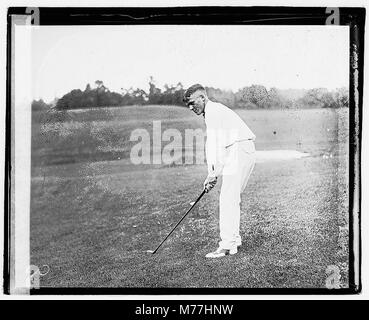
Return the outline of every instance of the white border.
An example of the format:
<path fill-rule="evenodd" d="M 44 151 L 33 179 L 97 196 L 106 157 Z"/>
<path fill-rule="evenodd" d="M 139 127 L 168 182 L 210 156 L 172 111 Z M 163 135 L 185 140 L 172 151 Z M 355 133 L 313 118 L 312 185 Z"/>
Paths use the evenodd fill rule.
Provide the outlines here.
<path fill-rule="evenodd" d="M 123 300 L 143 300 L 147 299 L 158 300 L 187 300 L 191 299 L 230 300 L 257 300 L 261 299 L 272 300 L 309 300 L 313 299 L 326 300 L 361 300 L 369 298 L 369 279 L 365 271 L 369 270 L 368 257 L 368 247 L 364 245 L 369 243 L 369 230 L 367 213 L 369 208 L 368 203 L 368 149 L 367 144 L 368 138 L 368 125 L 367 96 L 366 91 L 368 86 L 365 77 L 368 70 L 368 63 L 364 63 L 364 94 L 362 144 L 362 157 L 361 161 L 362 167 L 361 223 L 362 247 L 362 293 L 358 295 L 331 296 L 313 295 L 259 295 L 255 296 L 251 295 L 220 295 L 214 296 L 192 295 L 185 295 L 145 296 L 141 295 L 135 296 L 130 295 L 124 296 L 5 296 L 0 293 L 0 299 L 11 300 L 15 299 L 28 300 L 42 300 L 46 299 L 57 300 L 66 300 L 70 299 L 83 300 L 89 299 L 94 300 L 106 299 Z M 149 6 L 225 6 L 298 6 L 343 7 L 368 7 L 366 1 L 346 0 L 332 0 L 328 1 L 314 0 L 307 1 L 287 0 L 282 1 L 270 0 L 237 1 L 231 0 L 226 1 L 222 0 L 179 0 L 175 1 L 171 0 L 151 1 L 145 0 L 135 1 L 131 0 L 121 1 L 106 0 L 102 3 L 96 0 L 82 1 L 77 2 L 70 0 L 64 1 L 36 0 L 32 1 L 4 0 L 0 6 L 0 39 L 6 39 L 7 25 L 7 8 L 11 6 L 37 7 L 42 6 L 96 7 Z M 2 41 L 0 66 L 1 74 L 0 96 L 2 100 L 2 108 L 0 108 L 0 128 L 2 134 L 0 140 L 0 150 L 5 150 L 5 126 L 6 68 L 6 41 Z M 4 203 L 4 152 L 1 158 L 0 182 L 1 186 L 0 197 L 0 203 Z M 0 241 L 1 253 L 3 253 L 3 239 L 4 221 L 3 216 L 0 220 Z M 367 20 L 366 18 L 365 37 L 365 61 L 368 61 L 367 57 L 369 48 L 367 36 L 368 32 Z M 0 270 L 2 279 L 3 266 L 1 262 Z"/>

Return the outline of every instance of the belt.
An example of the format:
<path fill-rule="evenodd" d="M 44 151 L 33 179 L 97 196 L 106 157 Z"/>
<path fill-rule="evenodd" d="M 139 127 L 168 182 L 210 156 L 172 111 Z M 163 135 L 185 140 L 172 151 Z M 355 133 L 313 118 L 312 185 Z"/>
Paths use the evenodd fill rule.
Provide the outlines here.
<path fill-rule="evenodd" d="M 231 144 L 226 146 L 225 148 L 227 148 L 235 144 L 236 143 L 242 142 L 245 141 L 252 141 L 255 139 L 251 138 L 246 139 L 238 140 L 235 141 Z"/>

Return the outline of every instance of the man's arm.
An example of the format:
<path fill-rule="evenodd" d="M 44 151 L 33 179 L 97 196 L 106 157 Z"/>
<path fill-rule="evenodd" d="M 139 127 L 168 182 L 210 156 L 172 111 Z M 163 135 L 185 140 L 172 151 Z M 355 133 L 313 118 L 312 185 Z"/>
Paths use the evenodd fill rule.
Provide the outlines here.
<path fill-rule="evenodd" d="M 208 171 L 208 175 L 204 183 L 205 189 L 209 191 L 216 185 L 217 179 L 222 173 L 224 167 L 225 157 L 225 146 L 224 133 L 221 125 L 220 118 L 213 113 L 212 113 L 207 116 L 206 121 L 207 132 L 206 149 L 206 155 Z"/>

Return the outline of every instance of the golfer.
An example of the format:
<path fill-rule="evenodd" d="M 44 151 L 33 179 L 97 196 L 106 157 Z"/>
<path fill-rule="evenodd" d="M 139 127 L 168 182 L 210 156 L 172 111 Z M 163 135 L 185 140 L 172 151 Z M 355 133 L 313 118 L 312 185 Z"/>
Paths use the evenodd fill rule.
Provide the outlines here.
<path fill-rule="evenodd" d="M 241 118 L 231 109 L 220 103 L 214 102 L 208 99 L 205 89 L 201 84 L 195 84 L 186 90 L 183 100 L 190 109 L 198 115 L 203 115 L 205 120 L 207 138 L 205 147 L 208 171 L 208 175 L 204 183 L 205 192 L 209 192 L 215 185 L 219 177 L 222 176 L 222 183 L 219 202 L 219 217 L 220 239 L 218 248 L 213 252 L 207 254 L 206 258 L 217 258 L 237 253 L 237 247 L 241 245 L 241 239 L 239 231 L 240 227 L 240 205 L 241 199 L 240 195 L 245 188 L 255 164 L 255 150 L 254 141 L 256 137 Z"/>

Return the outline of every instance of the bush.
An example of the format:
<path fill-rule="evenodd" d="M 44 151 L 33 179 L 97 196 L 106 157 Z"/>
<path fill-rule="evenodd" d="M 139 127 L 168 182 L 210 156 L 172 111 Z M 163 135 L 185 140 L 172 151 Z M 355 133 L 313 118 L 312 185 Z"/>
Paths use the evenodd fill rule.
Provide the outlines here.
<path fill-rule="evenodd" d="M 324 108 L 340 108 L 349 106 L 349 94 L 347 88 L 340 88 L 333 91 L 329 91 L 325 88 L 315 88 L 308 91 L 305 96 L 301 99 L 299 101 L 302 105 L 310 107 L 312 106 L 316 107 L 316 106 Z"/>

